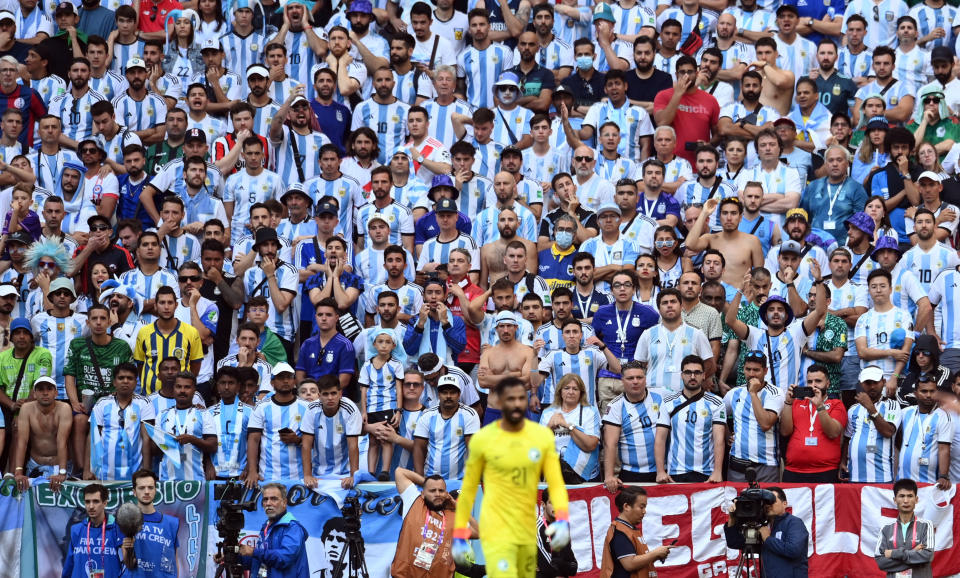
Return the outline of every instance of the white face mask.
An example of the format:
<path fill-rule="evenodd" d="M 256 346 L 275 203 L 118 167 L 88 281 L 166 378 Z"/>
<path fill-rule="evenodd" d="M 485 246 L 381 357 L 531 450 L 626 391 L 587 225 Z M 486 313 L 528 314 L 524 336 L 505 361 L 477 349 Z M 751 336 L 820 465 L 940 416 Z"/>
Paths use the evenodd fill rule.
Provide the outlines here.
<path fill-rule="evenodd" d="M 511 104 L 517 100 L 519 96 L 519 91 L 515 90 L 509 91 L 505 91 L 502 89 L 497 89 L 497 96 L 500 101 L 501 102 L 508 105 Z"/>

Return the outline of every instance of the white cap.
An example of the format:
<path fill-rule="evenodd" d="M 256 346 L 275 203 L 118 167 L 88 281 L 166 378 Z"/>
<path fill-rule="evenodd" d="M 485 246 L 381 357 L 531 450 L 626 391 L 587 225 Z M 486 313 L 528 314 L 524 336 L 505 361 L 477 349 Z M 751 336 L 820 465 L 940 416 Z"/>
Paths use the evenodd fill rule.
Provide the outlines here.
<path fill-rule="evenodd" d="M 438 390 L 445 386 L 449 386 L 456 387 L 457 391 L 461 391 L 461 384 L 459 378 L 451 374 L 447 374 L 439 378 L 437 385 Z"/>
<path fill-rule="evenodd" d="M 270 74 L 268 70 L 263 66 L 257 65 L 249 68 L 246 73 L 246 78 L 249 79 L 253 75 L 257 75 L 261 76 L 265 78 L 269 78 Z"/>
<path fill-rule="evenodd" d="M 146 64 L 144 60 L 137 56 L 134 56 L 127 60 L 125 69 L 129 70 L 133 68 L 142 68 L 146 71 Z"/>
<path fill-rule="evenodd" d="M 861 382 L 868 381 L 882 381 L 884 377 L 883 370 L 877 366 L 869 366 L 864 368 L 860 371 L 858 380 Z"/>
<path fill-rule="evenodd" d="M 13 285 L 7 284 L 2 284 L 0 287 L 0 297 L 14 296 L 18 296 L 19 294 L 18 290 Z"/>
<path fill-rule="evenodd" d="M 918 182 L 924 179 L 928 179 L 938 183 L 942 182 L 940 175 L 932 171 L 925 171 L 921 173 L 917 179 Z"/>
<path fill-rule="evenodd" d="M 308 101 L 304 96 L 300 95 L 296 97 L 295 97 L 291 103 L 291 107 L 296 106 L 298 103 L 303 102 L 308 102 Z"/>
<path fill-rule="evenodd" d="M 0 22 L 7 20 L 11 20 L 16 22 L 16 18 L 14 14 L 8 10 L 2 10 L 0 13 Z"/>
<path fill-rule="evenodd" d="M 274 366 L 271 373 L 272 377 L 276 377 L 282 374 L 286 373 L 295 374 L 294 369 L 288 363 L 284 362 L 280 362 Z"/>
<path fill-rule="evenodd" d="M 373 221 L 378 220 L 382 221 L 389 226 L 389 221 L 386 215 L 380 212 L 375 212 L 377 213 L 373 213 L 367 221 L 367 226 L 369 229 L 369 226 Z"/>

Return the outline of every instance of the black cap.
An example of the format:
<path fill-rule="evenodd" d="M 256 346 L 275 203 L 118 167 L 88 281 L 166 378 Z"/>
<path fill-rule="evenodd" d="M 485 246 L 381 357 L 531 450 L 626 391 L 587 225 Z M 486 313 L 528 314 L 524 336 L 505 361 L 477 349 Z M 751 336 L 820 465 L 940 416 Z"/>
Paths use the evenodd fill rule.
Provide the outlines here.
<path fill-rule="evenodd" d="M 955 53 L 952 47 L 946 46 L 936 46 L 931 53 L 931 62 L 940 61 L 945 61 L 952 62 L 954 59 Z"/>
<path fill-rule="evenodd" d="M 194 141 L 201 141 L 207 144 L 207 138 L 205 133 L 201 129 L 197 128 L 192 128 L 187 131 L 184 140 L 184 144 Z"/>
<path fill-rule="evenodd" d="M 787 4 L 781 4 L 779 8 L 776 11 L 776 16 L 779 17 L 784 12 L 788 11 L 793 13 L 794 15 L 799 16 L 799 12 L 796 6 Z"/>
<path fill-rule="evenodd" d="M 21 243 L 28 246 L 34 242 L 33 237 L 29 233 L 22 229 L 8 235 L 7 242 L 16 242 Z"/>
<path fill-rule="evenodd" d="M 445 198 L 439 200 L 436 204 L 435 211 L 437 213 L 446 212 L 450 212 L 457 213 L 458 209 L 456 203 L 453 199 Z"/>
<path fill-rule="evenodd" d="M 262 243 L 269 241 L 276 241 L 279 245 L 279 240 L 275 229 L 268 227 L 262 227 L 255 232 L 255 242 L 252 249 L 256 250 Z"/>
<path fill-rule="evenodd" d="M 339 208 L 333 203 L 329 201 L 322 201 L 317 203 L 315 210 L 315 215 L 319 216 L 322 214 L 328 214 L 339 215 Z"/>
<path fill-rule="evenodd" d="M 506 156 L 511 155 L 522 156 L 522 151 L 516 146 L 511 145 L 504 148 L 501 153 L 501 159 Z"/>

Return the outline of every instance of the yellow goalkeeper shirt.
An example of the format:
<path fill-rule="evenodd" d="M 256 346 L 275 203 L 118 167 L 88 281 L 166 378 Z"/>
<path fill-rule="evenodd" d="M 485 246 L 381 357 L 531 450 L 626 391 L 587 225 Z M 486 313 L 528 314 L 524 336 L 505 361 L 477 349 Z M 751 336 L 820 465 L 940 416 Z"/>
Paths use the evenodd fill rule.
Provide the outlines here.
<path fill-rule="evenodd" d="M 559 519 L 567 519 L 568 498 L 562 475 L 553 432 L 547 428 L 526 419 L 522 429 L 517 432 L 504 431 L 498 421 L 481 428 L 470 440 L 468 457 L 456 514 L 455 528 L 466 528 L 473 506 L 478 486 L 482 476 L 484 493 L 479 521 L 480 538 L 482 542 L 490 541 L 522 545 L 535 545 L 538 485 L 542 474 L 548 485 L 552 503 Z"/>

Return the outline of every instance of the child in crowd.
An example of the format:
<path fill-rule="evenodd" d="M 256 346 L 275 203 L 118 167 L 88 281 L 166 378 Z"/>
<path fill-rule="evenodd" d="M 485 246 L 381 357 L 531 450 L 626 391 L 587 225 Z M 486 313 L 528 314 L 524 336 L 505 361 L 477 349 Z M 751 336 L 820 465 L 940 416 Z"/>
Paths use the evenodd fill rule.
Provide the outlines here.
<path fill-rule="evenodd" d="M 361 368 L 358 380 L 361 390 L 361 400 L 360 407 L 365 423 L 371 425 L 387 421 L 394 428 L 399 424 L 397 396 L 404 373 L 403 361 L 398 355 L 402 350 L 398 351 L 396 335 L 392 329 L 384 328 L 370 333 L 372 342 L 367 346 L 368 359 Z M 373 436 L 369 436 L 368 469 L 372 474 L 376 472 L 378 463 L 386 469 L 377 476 L 382 481 L 389 480 L 388 467 L 392 460 L 393 444 L 384 442 Z"/>

